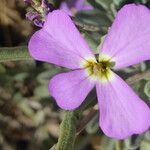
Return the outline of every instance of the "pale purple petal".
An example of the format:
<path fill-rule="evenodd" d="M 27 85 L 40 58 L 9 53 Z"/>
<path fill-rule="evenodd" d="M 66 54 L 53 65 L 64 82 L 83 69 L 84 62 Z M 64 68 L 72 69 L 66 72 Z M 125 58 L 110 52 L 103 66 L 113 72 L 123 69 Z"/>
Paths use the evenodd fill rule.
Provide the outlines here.
<path fill-rule="evenodd" d="M 66 2 L 62 2 L 60 8 L 62 10 L 69 15 L 72 16 L 72 14 L 71 10 Z"/>
<path fill-rule="evenodd" d="M 125 6 L 118 12 L 118 13 L 114 22 L 106 37 L 102 46 L 102 48 L 101 53 L 106 54 L 112 57 L 116 62 L 115 69 L 119 69 L 122 68 L 139 63 L 143 61 L 148 60 L 150 59 L 150 10 L 144 6 L 140 5 L 130 4 Z"/>
<path fill-rule="evenodd" d="M 94 82 L 89 80 L 85 72 L 85 70 L 76 70 L 71 72 L 59 74 L 54 77 L 50 80 L 49 87 L 49 89 L 50 95 L 54 97 L 59 107 L 66 110 L 71 110 L 76 108 L 80 106 L 80 105 L 84 100 L 87 96 L 88 94 L 93 88 L 95 84 Z"/>
<path fill-rule="evenodd" d="M 73 23 L 68 15 L 62 11 L 58 10 L 56 11 L 51 12 L 53 13 L 49 13 L 46 21 L 43 28 L 35 33 L 31 38 L 29 42 L 29 51 L 32 57 L 36 59 L 37 60 L 44 61 L 72 69 L 76 69 L 81 67 L 81 63 L 87 58 L 92 57 L 94 60 L 94 56 L 90 50 L 90 49 L 86 42 L 80 34 Z"/>
<path fill-rule="evenodd" d="M 84 10 L 92 10 L 94 8 L 89 4 L 84 1 L 86 0 L 76 0 L 76 3 L 74 4 L 76 9 L 79 11 Z"/>
<path fill-rule="evenodd" d="M 95 9 L 91 6 L 93 5 L 88 4 L 84 4 L 82 8 L 82 10 L 92 10 Z"/>
<path fill-rule="evenodd" d="M 61 10 L 65 11 L 68 15 L 72 16 L 73 14 L 72 10 L 73 11 L 78 12 L 78 11 L 85 10 L 92 10 L 93 8 L 91 5 L 86 3 L 85 0 L 69 0 L 71 1 L 62 2 L 60 8 Z"/>
<path fill-rule="evenodd" d="M 68 7 L 69 10 L 70 8 L 70 10 L 74 8 L 75 9 L 78 11 L 82 10 L 83 7 L 85 3 L 85 0 L 69 0 L 65 2 L 62 2 L 62 4 L 60 4 Z"/>
<path fill-rule="evenodd" d="M 149 128 L 150 124 L 150 110 L 149 108 L 132 90 L 120 77 L 114 74 L 115 76 L 114 80 L 111 81 L 107 83 L 101 84 L 103 83 L 97 83 L 96 87 L 100 112 L 100 118 L 99 123 L 101 128 L 106 135 L 113 138 L 119 139 L 123 139 L 128 137 L 132 135 L 133 134 L 140 134 L 147 130 Z"/>
<path fill-rule="evenodd" d="M 73 0 L 75 1 L 74 6 L 78 11 L 82 10 L 83 6 L 84 8 L 85 0 Z"/>
<path fill-rule="evenodd" d="M 31 4 L 32 0 L 24 0 L 25 3 L 30 4 Z"/>

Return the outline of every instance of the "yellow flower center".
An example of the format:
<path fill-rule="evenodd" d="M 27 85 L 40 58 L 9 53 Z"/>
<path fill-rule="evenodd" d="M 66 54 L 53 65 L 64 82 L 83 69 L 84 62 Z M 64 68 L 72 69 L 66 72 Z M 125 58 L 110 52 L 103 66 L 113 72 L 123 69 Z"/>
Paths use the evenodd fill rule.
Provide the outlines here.
<path fill-rule="evenodd" d="M 89 77 L 90 77 L 95 80 L 98 80 L 102 82 L 105 82 L 112 79 L 113 77 L 113 71 L 112 73 L 111 68 L 115 65 L 114 61 L 111 60 L 110 57 L 102 55 L 102 56 L 96 59 L 96 61 L 91 59 L 87 59 L 87 61 L 83 64 L 86 71 Z"/>

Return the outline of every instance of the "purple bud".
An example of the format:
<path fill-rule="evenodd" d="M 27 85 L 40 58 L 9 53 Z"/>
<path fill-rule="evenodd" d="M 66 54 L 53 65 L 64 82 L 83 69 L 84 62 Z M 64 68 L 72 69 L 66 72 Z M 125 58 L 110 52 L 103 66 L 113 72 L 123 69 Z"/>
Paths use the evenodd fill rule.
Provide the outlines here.
<path fill-rule="evenodd" d="M 54 6 L 51 4 L 46 0 L 42 0 L 41 3 L 41 8 L 42 6 L 45 10 L 46 14 L 48 14 L 48 13 L 53 11 L 54 10 Z"/>
<path fill-rule="evenodd" d="M 39 27 L 43 27 L 44 21 L 41 20 L 39 14 L 36 12 L 29 12 L 26 14 L 26 18 L 35 24 L 35 25 Z"/>
<path fill-rule="evenodd" d="M 41 3 L 41 7 L 46 8 L 47 8 L 48 2 L 47 0 L 42 0 Z"/>
<path fill-rule="evenodd" d="M 39 27 L 43 27 L 43 25 L 45 21 L 45 19 L 48 13 L 53 11 L 54 10 L 54 6 L 48 2 L 48 0 L 25 0 L 23 1 L 29 4 L 29 9 L 30 7 L 32 11 L 31 11 L 26 14 L 26 18 L 32 22 L 37 26 Z M 36 5 L 36 2 L 40 2 L 38 3 Z"/>
<path fill-rule="evenodd" d="M 24 0 L 25 3 L 30 4 L 31 4 L 32 0 Z"/>
<path fill-rule="evenodd" d="M 36 26 L 41 27 L 43 27 L 44 23 L 45 22 L 39 19 L 34 19 L 33 22 Z"/>
<path fill-rule="evenodd" d="M 37 12 L 29 12 L 26 14 L 26 18 L 31 21 L 32 21 L 40 16 L 39 15 Z"/>

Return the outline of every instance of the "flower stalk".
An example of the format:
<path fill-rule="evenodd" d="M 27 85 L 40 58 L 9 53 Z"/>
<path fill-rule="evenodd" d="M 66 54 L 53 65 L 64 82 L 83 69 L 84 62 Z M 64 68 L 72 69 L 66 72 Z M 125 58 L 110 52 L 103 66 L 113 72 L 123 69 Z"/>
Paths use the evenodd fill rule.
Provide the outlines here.
<path fill-rule="evenodd" d="M 76 129 L 77 119 L 78 121 L 77 116 L 77 114 L 73 111 L 69 112 L 71 111 L 67 111 L 63 121 L 62 122 L 60 126 L 60 135 L 56 148 L 56 150 L 72 150 L 74 146 L 75 139 Z"/>
<path fill-rule="evenodd" d="M 76 139 L 77 133 L 76 135 L 77 131 L 77 125 L 80 123 L 78 122 L 80 117 L 81 117 L 82 112 L 86 109 L 95 105 L 96 103 L 95 99 L 96 97 L 92 98 L 94 99 L 89 99 L 82 104 L 79 108 L 73 111 L 66 111 L 65 117 L 64 118 L 60 126 L 60 132 L 58 142 L 56 145 L 55 150 L 72 150 L 74 147 L 75 137 Z"/>
<path fill-rule="evenodd" d="M 30 57 L 29 53 L 27 49 L 27 46 L 20 46 L 16 47 L 1 47 L 0 50 L 0 62 L 12 61 L 25 60 L 32 60 L 31 55 Z"/>

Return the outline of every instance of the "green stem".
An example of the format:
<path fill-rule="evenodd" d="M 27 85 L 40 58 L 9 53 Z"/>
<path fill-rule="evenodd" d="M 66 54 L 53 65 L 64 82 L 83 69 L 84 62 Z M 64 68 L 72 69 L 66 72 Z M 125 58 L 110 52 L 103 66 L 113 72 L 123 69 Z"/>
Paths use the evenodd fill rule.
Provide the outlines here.
<path fill-rule="evenodd" d="M 32 60 L 31 56 L 30 56 L 28 51 L 27 46 L 20 46 L 16 47 L 0 47 L 0 62 L 12 61 L 23 60 Z"/>
<path fill-rule="evenodd" d="M 74 146 L 75 139 L 76 129 L 77 119 L 76 115 L 74 111 L 71 112 L 67 111 L 65 117 L 62 122 L 60 126 L 60 134 L 58 142 L 56 148 L 56 150 L 72 150 Z"/>
<path fill-rule="evenodd" d="M 67 111 L 63 120 L 60 126 L 60 134 L 57 145 L 56 145 L 55 149 L 58 150 L 72 150 L 74 148 L 74 144 L 76 135 L 76 127 L 78 123 L 80 117 L 83 111 L 88 108 L 88 107 L 92 105 L 92 106 L 95 105 L 96 101 L 94 101 L 95 97 L 92 99 L 90 99 L 86 101 L 77 109 L 73 111 Z"/>

